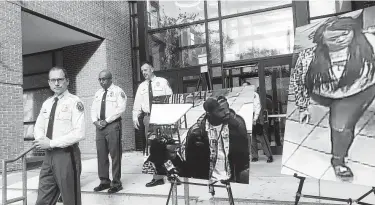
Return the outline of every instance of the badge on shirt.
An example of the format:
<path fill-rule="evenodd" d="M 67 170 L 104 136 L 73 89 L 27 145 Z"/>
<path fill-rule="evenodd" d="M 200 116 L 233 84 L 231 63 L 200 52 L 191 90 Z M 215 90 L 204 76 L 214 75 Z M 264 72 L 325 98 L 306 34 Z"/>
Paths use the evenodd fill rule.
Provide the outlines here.
<path fill-rule="evenodd" d="M 125 99 L 126 96 L 124 92 L 121 92 L 121 97 Z"/>
<path fill-rule="evenodd" d="M 84 111 L 84 106 L 82 102 L 78 102 L 77 104 L 77 108 L 80 112 Z"/>
<path fill-rule="evenodd" d="M 109 97 L 113 97 L 114 94 L 112 90 L 109 94 Z"/>
<path fill-rule="evenodd" d="M 68 109 L 68 105 L 65 104 L 65 106 L 64 104 L 61 110 L 62 112 L 66 112 L 70 109 Z"/>
<path fill-rule="evenodd" d="M 156 86 L 160 87 L 158 86 L 160 86 L 160 82 L 156 82 Z"/>

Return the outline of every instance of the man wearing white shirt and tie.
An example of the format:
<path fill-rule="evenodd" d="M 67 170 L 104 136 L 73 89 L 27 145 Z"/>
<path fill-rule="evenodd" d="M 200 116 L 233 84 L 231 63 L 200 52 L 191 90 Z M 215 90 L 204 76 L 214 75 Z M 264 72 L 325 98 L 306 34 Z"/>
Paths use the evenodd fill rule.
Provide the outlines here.
<path fill-rule="evenodd" d="M 145 129 L 145 137 L 144 135 L 145 140 L 149 140 L 147 138 L 149 131 L 149 125 L 150 115 L 152 107 L 152 98 L 155 96 L 171 95 L 173 94 L 168 82 L 165 78 L 160 77 L 156 77 L 153 72 L 154 70 L 150 62 L 143 62 L 141 68 L 142 73 L 145 79 L 139 86 L 136 93 L 133 109 L 133 117 L 134 127 L 139 130 L 139 122 L 138 118 L 143 114 L 143 122 Z M 163 176 L 158 175 L 155 173 L 152 181 L 146 184 L 146 187 L 150 187 L 158 185 L 164 184 Z"/>
<path fill-rule="evenodd" d="M 101 191 L 109 188 L 108 193 L 114 193 L 122 190 L 121 175 L 121 165 L 122 151 L 121 134 L 122 130 L 121 121 L 121 115 L 125 112 L 127 97 L 124 91 L 119 87 L 112 83 L 112 76 L 111 72 L 107 70 L 102 70 L 99 75 L 99 81 L 102 88 L 97 91 L 91 108 L 91 115 L 92 121 L 96 127 L 96 142 L 98 161 L 98 173 L 100 181 L 99 186 L 95 187 L 93 191 Z M 109 180 L 109 160 L 108 155 L 110 154 L 112 162 L 112 172 L 113 180 Z"/>
<path fill-rule="evenodd" d="M 54 67 L 49 72 L 49 85 L 54 94 L 44 102 L 35 124 L 34 131 L 35 144 L 37 148 L 46 150 L 45 157 L 40 172 L 38 194 L 36 205 L 55 204 L 61 192 L 64 205 L 81 205 L 81 191 L 80 184 L 81 162 L 81 154 L 77 143 L 84 138 L 85 133 L 84 106 L 82 102 L 77 96 L 70 94 L 67 88 L 69 82 L 66 70 L 61 67 Z"/>

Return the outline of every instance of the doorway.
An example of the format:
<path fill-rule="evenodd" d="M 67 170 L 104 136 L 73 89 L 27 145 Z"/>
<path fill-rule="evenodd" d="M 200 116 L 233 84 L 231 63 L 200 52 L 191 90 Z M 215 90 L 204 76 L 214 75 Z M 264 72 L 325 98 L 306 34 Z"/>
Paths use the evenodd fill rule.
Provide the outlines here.
<path fill-rule="evenodd" d="M 227 88 L 241 86 L 243 82 L 247 81 L 254 85 L 257 92 L 258 92 L 260 98 L 262 109 L 262 114 L 259 115 L 260 122 L 264 124 L 264 130 L 266 131 L 271 144 L 272 153 L 275 155 L 281 155 L 283 143 L 285 126 L 286 113 L 288 98 L 288 93 L 290 74 L 290 70 L 292 62 L 292 55 L 281 55 L 283 56 L 278 56 L 256 60 L 225 63 L 222 70 L 222 80 L 221 80 L 223 88 Z"/>

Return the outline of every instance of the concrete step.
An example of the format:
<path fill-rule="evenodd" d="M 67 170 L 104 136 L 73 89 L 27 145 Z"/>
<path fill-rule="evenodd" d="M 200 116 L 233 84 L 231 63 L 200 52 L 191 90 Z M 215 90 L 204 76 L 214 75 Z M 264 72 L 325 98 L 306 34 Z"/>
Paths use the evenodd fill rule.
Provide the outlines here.
<path fill-rule="evenodd" d="M 136 205 L 159 205 L 166 204 L 167 199 L 167 195 L 136 194 L 132 194 L 116 193 L 110 195 L 104 192 L 92 192 L 82 191 L 82 205 L 115 205 L 119 204 Z M 291 205 L 295 202 L 280 201 L 254 200 L 239 199 L 235 199 L 235 205 Z M 200 199 L 197 197 L 190 197 L 189 205 L 229 205 L 228 199 L 224 198 L 204 199 Z M 36 201 L 37 195 L 37 190 L 33 189 L 29 189 L 27 193 L 27 205 L 34 205 Z M 7 193 L 8 197 L 8 200 L 17 197 L 22 196 L 22 190 L 18 189 L 8 189 Z M 183 196 L 179 196 L 178 200 L 178 204 L 185 205 L 185 201 Z M 314 205 L 318 203 L 300 202 L 299 205 Z M 11 204 L 14 205 L 23 205 L 21 201 Z M 168 204 L 172 204 L 171 198 Z M 62 203 L 57 203 L 57 205 L 62 205 Z M 319 203 L 323 205 L 325 204 Z M 1 199 L 1 192 L 0 197 Z"/>

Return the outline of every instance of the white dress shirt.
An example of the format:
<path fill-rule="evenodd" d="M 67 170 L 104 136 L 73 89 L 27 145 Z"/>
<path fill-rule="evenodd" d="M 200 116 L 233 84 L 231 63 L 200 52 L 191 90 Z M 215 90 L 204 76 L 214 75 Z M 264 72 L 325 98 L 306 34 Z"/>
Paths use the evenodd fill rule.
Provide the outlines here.
<path fill-rule="evenodd" d="M 133 110 L 133 119 L 138 119 L 138 116 L 143 112 L 149 113 L 150 112 L 149 103 L 149 91 L 148 87 L 150 82 L 146 80 L 140 84 L 137 90 L 134 103 Z M 151 81 L 151 84 L 154 98 L 156 96 L 171 95 L 173 94 L 172 90 L 169 85 L 168 81 L 164 78 L 155 76 Z"/>
<path fill-rule="evenodd" d="M 70 94 L 68 90 L 58 96 L 55 95 L 47 99 L 43 104 L 40 112 L 37 119 L 34 129 L 34 137 L 37 141 L 37 139 L 46 138 L 47 131 L 50 114 L 52 107 L 54 103 L 54 98 L 58 97 L 59 99 L 57 103 L 55 114 L 52 138 L 50 141 L 50 147 L 53 148 L 57 147 L 62 148 L 70 146 L 84 139 L 85 133 L 84 107 L 82 102 L 76 95 Z"/>
<path fill-rule="evenodd" d="M 110 87 L 108 88 L 106 97 L 105 116 L 105 122 L 110 123 L 117 119 L 121 116 L 121 114 L 125 112 L 126 106 L 127 97 L 125 93 L 121 88 L 117 86 L 112 83 Z M 100 89 L 96 92 L 95 97 L 92 104 L 91 110 L 91 114 L 92 122 L 96 122 L 96 121 L 100 120 L 100 114 L 102 98 L 105 91 L 102 87 L 101 89 Z"/>
<path fill-rule="evenodd" d="M 254 99 L 253 104 L 254 112 L 253 114 L 254 118 L 253 116 L 253 121 L 256 121 L 258 118 L 261 111 L 261 106 L 260 99 L 258 93 L 254 92 Z"/>

